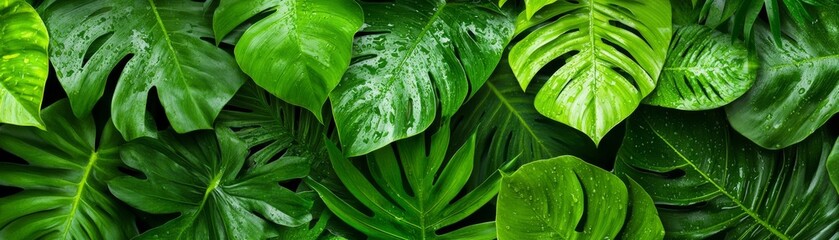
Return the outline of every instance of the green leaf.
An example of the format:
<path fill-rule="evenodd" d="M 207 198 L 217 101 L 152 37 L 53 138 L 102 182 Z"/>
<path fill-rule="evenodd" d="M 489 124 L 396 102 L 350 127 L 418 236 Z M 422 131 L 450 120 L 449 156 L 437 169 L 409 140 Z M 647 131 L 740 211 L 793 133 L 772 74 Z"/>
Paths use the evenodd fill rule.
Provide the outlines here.
<path fill-rule="evenodd" d="M 472 191 L 461 196 L 461 191 L 472 172 L 475 143 L 474 137 L 464 145 L 449 159 L 445 161 L 446 151 L 449 146 L 449 124 L 445 124 L 431 138 L 428 150 L 425 136 L 421 135 L 397 142 L 390 147 L 381 149 L 366 156 L 368 171 L 360 170 L 330 142 L 326 144 L 334 169 L 344 185 L 365 208 L 357 208 L 338 196 L 320 183 L 309 179 L 305 181 L 316 190 L 330 210 L 343 221 L 372 238 L 382 239 L 495 239 L 494 223 L 490 222 L 472 225 L 440 235 L 436 232 L 445 227 L 456 223 L 471 215 L 495 196 L 499 188 L 500 175 L 496 173 Z M 367 208 L 373 215 L 365 214 Z M 367 173 L 372 177 L 372 181 L 366 177 Z"/>
<path fill-rule="evenodd" d="M 757 74 L 757 79 L 750 91 L 736 101 L 726 107 L 728 118 L 731 124 L 737 131 L 764 148 L 779 149 L 798 143 L 811 134 L 839 111 L 839 85 L 836 80 L 839 73 L 839 19 L 835 16 L 839 9 L 839 5 L 831 7 L 818 8 L 817 20 L 800 27 L 786 21 L 780 47 L 774 45 L 770 31 L 762 26 L 758 27 L 756 35 L 756 46 L 762 65 Z"/>
<path fill-rule="evenodd" d="M 730 21 L 733 27 L 734 37 L 743 36 L 747 42 L 751 42 L 755 24 L 760 16 L 761 12 L 765 11 L 769 21 L 774 42 L 780 44 L 781 39 L 780 28 L 783 14 L 788 14 L 796 23 L 803 24 L 812 21 L 810 14 L 806 7 L 810 5 L 835 5 L 835 3 L 820 3 L 810 0 L 706 0 L 702 6 L 699 17 L 704 24 L 712 28 L 716 28 L 726 21 Z M 782 3 L 786 11 L 782 11 L 779 3 Z"/>
<path fill-rule="evenodd" d="M 153 122 L 147 121 L 146 110 L 149 92 L 155 89 L 171 126 L 179 133 L 211 128 L 216 117 L 224 105 L 244 82 L 244 76 L 230 55 L 200 38 L 212 38 L 212 31 L 203 15 L 203 3 L 192 1 L 114 0 L 110 1 L 81 0 L 77 1 L 49 1 L 40 6 L 40 10 L 52 37 L 50 56 L 61 84 L 69 96 L 74 113 L 78 116 L 88 114 L 103 94 L 110 73 L 115 72 L 119 76 L 111 106 L 111 112 L 115 126 L 125 138 L 129 140 L 145 136 L 154 136 L 156 132 Z M 129 59 L 123 69 L 113 69 L 122 59 Z"/>
<path fill-rule="evenodd" d="M 746 93 L 755 81 L 758 63 L 754 54 L 750 55 L 743 42 L 731 39 L 728 35 L 700 25 L 690 25 L 679 27 L 675 32 L 664 68 L 658 81 L 658 86 L 643 102 L 647 104 L 683 110 L 703 110 L 721 107 L 731 102 Z"/>
<path fill-rule="evenodd" d="M 397 0 L 393 2 L 363 2 L 362 7 L 365 13 L 365 25 L 354 42 L 353 61 L 340 84 L 330 95 L 334 117 L 345 153 L 350 156 L 363 155 L 385 146 L 392 142 L 421 133 L 430 126 L 440 108 L 442 118 L 451 117 L 469 95 L 481 87 L 500 60 L 503 49 L 512 37 L 513 26 L 511 17 L 487 0 L 467 1 L 417 0 Z"/>
<path fill-rule="evenodd" d="M 107 191 L 106 181 L 122 175 L 117 168 L 121 166 L 118 154 L 122 139 L 109 121 L 97 136 L 97 128 L 92 117 L 76 118 L 71 111 L 68 101 L 62 100 L 44 109 L 43 115 L 48 132 L 34 128 L 8 125 L 0 127 L 0 149 L 17 156 L 26 161 L 26 165 L 6 162 L 0 163 L 0 185 L 22 188 L 22 191 L 0 199 L 0 239 L 129 239 L 137 234 L 133 215 Z"/>
<path fill-rule="evenodd" d="M 256 22 L 245 31 L 235 48 L 236 59 L 244 72 L 253 78 L 256 83 L 284 101 L 303 107 L 312 112 L 321 120 L 322 107 L 329 94 L 338 84 L 350 61 L 353 36 L 363 23 L 362 9 L 352 0 L 222 0 L 213 17 L 213 26 L 217 43 L 235 28 L 258 14 L 271 11 L 270 15 Z"/>
<path fill-rule="evenodd" d="M 13 0 L 0 2 L 0 123 L 7 123 L 24 126 L 33 126 L 44 129 L 44 124 L 40 114 L 40 108 L 42 103 L 45 83 L 47 78 L 49 65 L 47 56 L 48 36 L 46 28 L 35 10 L 26 1 Z"/>
<path fill-rule="evenodd" d="M 535 16 L 529 20 L 522 14 L 516 19 L 517 34 L 533 29 L 510 50 L 510 64 L 523 90 L 527 89 L 533 78 L 551 63 L 560 64 L 558 69 L 549 68 L 553 73 L 545 85 L 541 87 L 535 99 L 535 107 L 541 114 L 586 133 L 597 145 L 607 132 L 632 113 L 640 103 L 654 88 L 665 59 L 671 35 L 670 3 L 666 0 L 634 1 L 580 0 L 565 0 L 545 7 Z"/>
<path fill-rule="evenodd" d="M 838 138 L 828 158 L 826 168 L 827 166 L 828 173 L 836 189 L 837 193 L 839 193 L 839 140 Z"/>
<path fill-rule="evenodd" d="M 215 133 L 202 131 L 187 135 L 175 135 L 170 132 L 160 132 L 159 139 L 143 138 L 127 143 L 121 151 L 121 157 L 125 164 L 144 173 L 145 179 L 128 176 L 115 179 L 109 182 L 110 191 L 120 199 L 135 208 L 153 214 L 181 213 L 178 217 L 141 234 L 140 239 L 264 239 L 275 224 L 286 226 L 299 226 L 311 220 L 311 216 L 308 212 L 311 202 L 280 186 L 278 182 L 302 177 L 308 175 L 309 163 L 305 157 L 283 157 L 262 166 L 242 170 L 248 151 L 246 144 L 237 138 L 232 131 L 220 127 Z"/>
<path fill-rule="evenodd" d="M 498 239 L 614 239 L 618 237 L 622 239 L 663 239 L 664 231 L 651 198 L 638 184 L 631 180 L 626 184 L 618 177 L 595 166 L 589 164 L 574 156 L 562 156 L 554 158 L 527 163 L 514 173 L 503 177 L 496 213 L 498 234 Z"/>
<path fill-rule="evenodd" d="M 453 143 L 458 144 L 466 143 L 474 132 L 476 136 L 475 169 L 469 187 L 475 186 L 494 173 L 508 160 L 518 157 L 518 162 L 522 164 L 537 160 L 566 155 L 573 155 L 586 159 L 596 159 L 597 149 L 586 135 L 574 129 L 547 118 L 538 113 L 532 104 L 536 92 L 522 92 L 518 85 L 506 60 L 503 60 L 495 72 L 479 91 L 463 107 L 453 118 Z"/>
<path fill-rule="evenodd" d="M 618 174 L 626 174 L 644 187 L 658 205 L 660 215 L 668 237 L 676 239 L 697 239 L 709 237 L 731 239 L 834 239 L 839 237 L 839 195 L 835 194 L 825 169 L 825 162 L 835 138 L 819 133 L 795 147 L 775 152 L 760 148 L 731 131 L 720 111 L 690 112 L 651 108 L 640 110 L 628 120 L 625 142 L 619 151 L 615 169 Z"/>

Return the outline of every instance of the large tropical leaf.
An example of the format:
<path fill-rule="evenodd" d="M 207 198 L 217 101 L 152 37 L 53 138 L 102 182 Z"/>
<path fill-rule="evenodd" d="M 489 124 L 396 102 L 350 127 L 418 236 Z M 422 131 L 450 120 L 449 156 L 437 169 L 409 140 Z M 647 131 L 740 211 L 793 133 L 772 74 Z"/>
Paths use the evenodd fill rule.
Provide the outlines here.
<path fill-rule="evenodd" d="M 235 56 L 243 71 L 253 78 L 256 83 L 281 99 L 292 104 L 306 108 L 321 119 L 322 107 L 330 92 L 337 86 L 350 62 L 353 35 L 361 27 L 363 20 L 362 10 L 354 0 L 222 0 L 213 17 L 213 26 L 217 43 L 239 25 L 258 14 L 268 11 L 273 12 L 249 27 L 235 46 Z"/>
<path fill-rule="evenodd" d="M 656 88 L 644 101 L 647 104 L 685 110 L 703 110 L 721 107 L 731 102 L 746 93 L 755 81 L 755 73 L 758 65 L 755 55 L 749 53 L 742 41 L 731 39 L 728 35 L 700 25 L 689 25 L 678 27 L 673 37 L 667 59 Z"/>
<path fill-rule="evenodd" d="M 619 151 L 615 169 L 616 173 L 628 175 L 646 189 L 658 206 L 661 218 L 668 236 L 675 239 L 696 239 L 714 236 L 718 238 L 736 239 L 839 239 L 839 195 L 834 192 L 825 168 L 826 159 L 836 138 L 827 136 L 821 132 L 794 147 L 776 152 L 763 149 L 749 142 L 730 129 L 720 111 L 698 112 L 687 112 L 654 108 L 640 110 L 628 120 L 626 136 L 623 146 Z"/>
<path fill-rule="evenodd" d="M 203 4 L 195 1 L 181 0 L 159 1 L 129 0 L 96 0 L 56 1 L 45 2 L 40 8 L 51 37 L 50 55 L 58 77 L 69 97 L 75 114 L 81 116 L 89 113 L 103 94 L 109 73 L 119 73 L 111 107 L 114 124 L 126 139 L 133 139 L 144 136 L 153 136 L 156 132 L 153 122 L 147 121 L 146 108 L 149 92 L 155 88 L 170 124 L 179 133 L 212 128 L 213 121 L 224 105 L 244 82 L 244 76 L 230 55 L 200 38 L 212 38 L 212 31 L 203 15 Z M 122 59 L 129 59 L 123 69 L 113 69 Z"/>
<path fill-rule="evenodd" d="M 764 148 L 781 149 L 801 141 L 811 134 L 839 111 L 839 47 L 839 18 L 835 17 L 839 9 L 839 3 L 835 6 L 825 6 L 818 9 L 815 20 L 799 27 L 790 21 L 785 22 L 780 48 L 774 44 L 769 30 L 762 26 L 758 26 L 755 43 L 762 64 L 753 87 L 741 98 L 726 107 L 728 118 L 732 125 L 737 131 Z"/>
<path fill-rule="evenodd" d="M 160 132 L 159 139 L 145 138 L 137 139 L 123 146 L 121 157 L 125 164 L 143 173 L 145 178 L 126 176 L 109 181 L 109 188 L 115 196 L 137 209 L 154 214 L 181 213 L 177 217 L 142 234 L 139 239 L 263 239 L 275 233 L 275 224 L 294 227 L 307 223 L 312 218 L 308 212 L 311 202 L 280 186 L 277 182 L 303 177 L 308 173 L 309 163 L 307 158 L 297 157 L 284 157 L 261 166 L 242 170 L 248 151 L 246 144 L 237 138 L 233 132 L 225 128 L 219 128 L 215 133 L 204 131 L 186 135 L 175 135 L 170 132 Z"/>
<path fill-rule="evenodd" d="M 92 117 L 76 118 L 71 111 L 68 101 L 62 100 L 46 108 L 43 113 L 46 127 L 51 130 L 48 132 L 31 127 L 24 127 L 7 125 L 0 128 L 0 148 L 23 159 L 28 164 L 0 163 L 0 185 L 22 188 L 21 192 L 0 199 L 0 239 L 129 239 L 137 234 L 133 215 L 110 194 L 106 185 L 106 181 L 120 175 L 119 147 L 123 140 L 109 122 L 101 133 L 97 134 L 97 127 Z"/>
<path fill-rule="evenodd" d="M 440 115 L 445 118 L 452 116 L 470 94 L 480 88 L 490 75 L 500 59 L 503 49 L 512 37 L 513 29 L 512 19 L 488 0 L 467 0 L 455 1 L 433 0 L 396 0 L 392 2 L 362 2 L 366 24 L 355 40 L 353 52 L 354 59 L 342 81 L 330 96 L 335 121 L 345 153 L 350 156 L 363 155 L 387 145 L 392 142 L 421 133 L 429 127 L 437 114 L 437 108 L 441 109 Z"/>
<path fill-rule="evenodd" d="M 44 87 L 48 72 L 48 58 L 47 54 L 48 36 L 46 28 L 35 10 L 27 2 L 20 0 L 0 1 L 0 123 L 7 123 L 25 126 L 34 126 L 44 129 L 44 124 L 40 115 L 40 110 L 43 97 Z"/>
<path fill-rule="evenodd" d="M 470 140 L 474 132 L 476 136 L 475 171 L 472 175 L 469 186 L 475 186 L 494 173 L 508 160 L 518 157 L 518 163 L 522 164 L 537 160 L 566 155 L 573 155 L 585 159 L 595 159 L 598 151 L 585 134 L 543 116 L 537 112 L 533 105 L 534 92 L 522 92 L 504 59 L 498 68 L 480 90 L 453 117 L 453 143 L 461 144 Z"/>
<path fill-rule="evenodd" d="M 777 43 L 780 43 L 781 35 L 780 31 L 781 27 L 782 16 L 786 13 L 795 21 L 802 24 L 812 20 L 806 6 L 811 5 L 821 5 L 821 2 L 828 3 L 831 1 L 801 0 L 707 0 L 703 3 L 699 16 L 699 20 L 710 27 L 715 28 L 728 20 L 733 27 L 734 36 L 743 36 L 747 42 L 751 42 L 753 28 L 762 11 L 766 12 L 770 25 L 773 38 Z M 834 5 L 837 3 L 829 3 Z"/>
<path fill-rule="evenodd" d="M 496 173 L 471 192 L 461 195 L 461 191 L 472 173 L 475 144 L 474 136 L 453 155 L 448 161 L 444 160 L 449 143 L 449 131 L 448 124 L 444 124 L 430 139 L 430 148 L 426 148 L 425 134 L 397 142 L 391 148 L 384 148 L 367 155 L 367 166 L 369 171 L 360 170 L 330 142 L 327 146 L 333 167 L 343 184 L 364 207 L 359 208 L 338 197 L 329 189 L 315 181 L 307 180 L 308 184 L 317 191 L 330 210 L 338 217 L 351 226 L 373 238 L 380 239 L 495 239 L 495 222 L 489 222 L 467 226 L 447 233 L 438 233 L 440 229 L 458 222 L 469 216 L 493 198 L 500 187 L 500 175 Z M 366 172 L 372 177 L 372 181 L 366 177 Z M 372 212 L 371 216 L 364 212 Z"/>
<path fill-rule="evenodd" d="M 654 88 L 665 59 L 671 35 L 670 3 L 666 0 L 634 1 L 579 0 L 563 0 L 544 7 L 529 20 L 523 12 L 516 20 L 517 34 L 533 28 L 527 35 L 512 48 L 509 57 L 510 64 L 523 90 L 527 88 L 539 71 L 553 71 L 551 76 L 535 97 L 535 107 L 541 114 L 586 133 L 597 145 L 609 130 L 631 114 L 640 103 Z M 561 63 L 558 69 L 544 67 L 555 65 L 550 63 Z"/>
<path fill-rule="evenodd" d="M 651 198 L 638 184 L 629 179 L 626 184 L 618 177 L 595 166 L 589 164 L 574 156 L 561 156 L 528 163 L 512 174 L 503 176 L 496 213 L 498 234 L 498 239 L 614 239 L 618 237 L 622 239 L 662 239 L 665 233 Z"/>

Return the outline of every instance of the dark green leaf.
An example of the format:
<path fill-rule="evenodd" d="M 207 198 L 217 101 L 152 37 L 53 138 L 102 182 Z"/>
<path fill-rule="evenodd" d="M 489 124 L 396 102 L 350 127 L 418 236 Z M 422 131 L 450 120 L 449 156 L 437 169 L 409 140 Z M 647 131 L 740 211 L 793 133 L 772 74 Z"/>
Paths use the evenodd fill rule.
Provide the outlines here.
<path fill-rule="evenodd" d="M 654 88 L 665 59 L 671 35 L 671 12 L 669 0 L 628 1 L 588 0 L 564 0 L 542 8 L 534 17 L 529 19 L 522 14 L 518 16 L 516 24 L 517 34 L 533 28 L 526 36 L 511 49 L 509 61 L 522 89 L 526 90 L 534 77 L 550 63 L 563 63 L 558 69 L 547 69 L 553 72 L 546 84 L 542 86 L 535 98 L 535 107 L 541 114 L 586 133 L 597 144 L 615 126 L 631 114 L 640 103 Z"/>
<path fill-rule="evenodd" d="M 368 215 L 336 195 L 329 189 L 315 181 L 307 180 L 308 184 L 317 191 L 330 210 L 345 222 L 372 238 L 393 239 L 495 239 L 495 227 L 493 222 L 471 225 L 438 236 L 438 230 L 458 222 L 469 216 L 493 198 L 499 189 L 500 175 L 496 173 L 472 191 L 455 200 L 461 191 L 472 172 L 475 143 L 474 137 L 459 149 L 448 161 L 444 160 L 449 143 L 449 126 L 445 124 L 431 138 L 430 149 L 426 149 L 425 135 L 421 135 L 397 142 L 392 147 L 384 148 L 367 155 L 367 164 L 372 181 L 330 142 L 327 146 L 333 166 L 339 178 L 356 199 L 374 215 Z"/>
<path fill-rule="evenodd" d="M 839 10 L 839 5 L 833 7 L 823 7 L 818 9 L 817 20 L 800 27 L 786 21 L 780 47 L 774 45 L 770 31 L 762 26 L 757 27 L 756 46 L 762 65 L 757 75 L 757 79 L 750 91 L 736 101 L 726 107 L 728 118 L 734 128 L 743 135 L 764 148 L 779 149 L 792 145 L 803 140 L 826 122 L 830 117 L 839 112 L 839 47 L 839 17 L 835 16 Z"/>
<path fill-rule="evenodd" d="M 52 38 L 50 56 L 60 82 L 69 96 L 74 113 L 78 116 L 88 114 L 103 94 L 109 74 L 114 71 L 119 77 L 113 97 L 111 112 L 115 126 L 125 138 L 129 140 L 145 136 L 153 136 L 157 133 L 152 122 L 147 122 L 146 107 L 150 90 L 156 89 L 161 104 L 172 127 L 180 133 L 201 129 L 210 129 L 217 115 L 224 105 L 244 82 L 244 77 L 232 56 L 200 38 L 212 39 L 213 34 L 203 15 L 203 3 L 193 1 L 87 0 L 61 1 L 55 0 L 42 4 L 40 10 Z M 113 69 L 124 58 L 130 58 L 123 69 Z"/>
<path fill-rule="evenodd" d="M 839 140 L 838 138 L 828 158 L 827 165 L 828 173 L 836 189 L 837 193 L 839 193 Z"/>
<path fill-rule="evenodd" d="M 676 239 L 696 239 L 712 237 L 732 239 L 839 239 L 839 195 L 835 194 L 825 168 L 826 159 L 836 138 L 827 136 L 821 132 L 795 147 L 775 152 L 761 149 L 729 129 L 720 111 L 688 112 L 652 108 L 640 110 L 628 120 L 626 137 L 618 155 L 615 171 L 620 174 L 626 174 L 643 186 L 657 204 L 668 237 Z"/>
<path fill-rule="evenodd" d="M 253 78 L 256 83 L 281 99 L 292 104 L 306 108 L 321 119 L 322 107 L 329 94 L 338 84 L 350 61 L 353 36 L 363 23 L 362 10 L 354 0 L 222 0 L 213 17 L 215 34 L 217 43 L 235 28 L 247 20 L 263 12 L 270 11 L 270 15 L 256 22 L 245 31 L 235 48 L 235 56 L 243 71 Z"/>
<path fill-rule="evenodd" d="M 92 117 L 77 118 L 73 115 L 68 101 L 62 100 L 43 110 L 43 115 L 48 132 L 31 127 L 7 126 L 0 127 L 0 148 L 25 160 L 27 165 L 4 162 L 0 164 L 0 185 L 22 188 L 23 191 L 0 199 L 0 239 L 129 239 L 137 234 L 133 215 L 108 192 L 106 181 L 121 175 L 118 169 L 121 165 L 118 154 L 122 139 L 109 121 L 102 132 L 97 137 L 97 128 Z"/>
<path fill-rule="evenodd" d="M 812 20 L 809 12 L 807 11 L 806 6 L 811 5 L 822 5 L 812 0 L 706 0 L 702 6 L 699 19 L 709 26 L 714 28 L 729 20 L 734 28 L 734 36 L 744 36 L 747 42 L 751 42 L 754 24 L 758 22 L 761 11 L 765 11 L 771 26 L 771 30 L 775 43 L 780 43 L 781 36 L 780 31 L 781 28 L 782 14 L 789 13 L 793 20 L 798 23 L 803 24 Z M 781 2 L 787 11 L 782 11 L 779 2 Z"/>
<path fill-rule="evenodd" d="M 757 60 L 754 55 L 749 54 L 744 44 L 738 40 L 732 40 L 728 35 L 700 25 L 679 26 L 674 35 L 665 65 L 656 88 L 644 101 L 647 104 L 685 110 L 703 110 L 721 107 L 731 102 L 746 93 L 755 81 L 755 72 L 758 66 Z"/>
<path fill-rule="evenodd" d="M 44 129 L 44 124 L 40 114 L 40 109 L 43 98 L 44 87 L 48 72 L 48 65 L 47 47 L 49 39 L 46 28 L 35 10 L 26 1 L 13 0 L 0 2 L 0 123 L 7 123 L 24 126 L 33 126 Z"/>
<path fill-rule="evenodd" d="M 287 226 L 299 226 L 311 220 L 311 216 L 308 212 L 311 202 L 302 198 L 293 192 L 278 185 L 278 182 L 307 176 L 309 166 L 308 159 L 300 157 L 284 157 L 261 166 L 242 170 L 248 151 L 245 143 L 238 139 L 233 132 L 225 128 L 219 128 L 214 136 L 212 132 L 198 132 L 188 135 L 175 135 L 170 132 L 160 132 L 159 139 L 143 138 L 127 143 L 121 151 L 122 161 L 146 175 L 144 179 L 126 176 L 110 181 L 109 186 L 112 193 L 133 207 L 152 214 L 181 213 L 178 217 L 142 234 L 139 239 L 264 239 L 275 224 Z"/>
<path fill-rule="evenodd" d="M 440 107 L 442 117 L 447 118 L 453 115 L 469 95 L 481 87 L 500 60 L 503 50 L 513 34 L 513 20 L 488 0 L 467 1 L 419 0 L 397 0 L 393 2 L 362 2 L 366 23 L 355 40 L 353 54 L 354 59 L 342 81 L 330 96 L 336 124 L 345 153 L 351 157 L 366 154 L 396 141 L 421 133 L 430 126 Z"/>

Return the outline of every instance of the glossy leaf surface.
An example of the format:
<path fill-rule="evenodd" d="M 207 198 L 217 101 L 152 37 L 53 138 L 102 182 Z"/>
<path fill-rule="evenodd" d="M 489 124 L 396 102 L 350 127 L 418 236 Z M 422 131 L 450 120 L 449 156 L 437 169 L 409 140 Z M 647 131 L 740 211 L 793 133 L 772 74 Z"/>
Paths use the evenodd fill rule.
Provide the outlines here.
<path fill-rule="evenodd" d="M 651 198 L 638 184 L 630 180 L 626 184 L 617 176 L 572 156 L 561 156 L 554 158 L 527 163 L 514 173 L 503 177 L 501 190 L 499 194 L 496 214 L 499 239 L 614 239 L 618 237 L 622 239 L 663 239 L 664 231 Z"/>
<path fill-rule="evenodd" d="M 667 58 L 656 88 L 644 101 L 647 104 L 684 110 L 703 110 L 721 107 L 731 102 L 746 93 L 755 81 L 755 73 L 758 66 L 757 60 L 754 55 L 750 55 L 745 45 L 740 40 L 732 40 L 730 36 L 712 29 L 699 25 L 679 26 L 674 35 Z"/>
<path fill-rule="evenodd" d="M 137 234 L 133 215 L 115 198 L 108 191 L 106 181 L 122 175 L 118 169 L 122 165 L 119 159 L 119 147 L 122 143 L 122 139 L 109 121 L 102 132 L 97 133 L 97 128 L 92 117 L 77 118 L 73 115 L 68 101 L 62 100 L 43 110 L 43 115 L 48 132 L 34 128 L 8 125 L 0 127 L 0 149 L 17 156 L 24 160 L 26 164 L 4 162 L 0 163 L 0 185 L 22 188 L 22 191 L 0 199 L 0 239 L 129 239 Z"/>
<path fill-rule="evenodd" d="M 688 112 L 651 108 L 639 110 L 627 123 L 626 139 L 618 154 L 615 172 L 628 175 L 646 189 L 656 203 L 668 237 L 676 239 L 696 239 L 712 237 L 730 239 L 834 239 L 839 237 L 839 198 L 829 180 L 825 166 L 827 157 L 836 139 L 822 132 L 814 135 L 806 141 L 782 151 L 769 151 L 754 145 L 729 129 L 720 111 Z"/>
<path fill-rule="evenodd" d="M 121 151 L 121 159 L 127 165 L 142 172 L 146 178 L 142 179 L 130 176 L 121 177 L 109 182 L 110 192 L 134 208 L 153 214 L 181 213 L 177 217 L 142 234 L 138 239 L 263 239 L 276 228 L 275 224 L 294 227 L 310 222 L 311 216 L 308 212 L 311 202 L 280 186 L 277 182 L 303 177 L 308 173 L 309 165 L 308 159 L 299 157 L 283 157 L 261 166 L 242 170 L 248 151 L 245 143 L 240 140 L 228 129 L 220 128 L 214 133 L 204 131 L 186 135 L 175 135 L 169 132 L 160 132 L 159 139 L 143 138 L 127 143 Z"/>
<path fill-rule="evenodd" d="M 522 14 L 516 20 L 517 35 L 532 28 L 529 33 L 510 50 L 509 61 L 522 89 L 526 90 L 537 73 L 550 71 L 551 76 L 535 97 L 535 107 L 541 114 L 586 133 L 597 144 L 616 125 L 631 114 L 644 98 L 653 90 L 664 63 L 671 35 L 670 3 L 666 0 L 630 1 L 581 0 L 577 1 L 564 0 L 556 2 L 541 9 L 539 14 L 529 19 Z M 545 69 L 550 63 L 560 64 L 558 69 Z"/>
<path fill-rule="evenodd" d="M 726 107 L 728 118 L 732 126 L 739 132 L 762 147 L 772 149 L 781 149 L 801 141 L 818 129 L 832 116 L 839 112 L 839 56 L 839 27 L 839 18 L 835 17 L 839 9 L 839 5 L 832 7 L 819 7 L 814 22 L 799 26 L 791 22 L 784 22 L 783 35 L 780 46 L 776 46 L 768 29 L 762 26 L 758 26 L 755 43 L 762 64 L 753 87 L 741 98 Z"/>
<path fill-rule="evenodd" d="M 201 2 L 187 1 L 116 0 L 110 1 L 80 0 L 76 1 L 47 1 L 39 8 L 52 38 L 51 58 L 58 77 L 71 102 L 74 112 L 78 116 L 88 114 L 103 95 L 109 74 L 113 73 L 119 77 L 113 97 L 111 112 L 116 128 L 129 140 L 145 136 L 154 136 L 157 128 L 147 120 L 146 111 L 149 94 L 152 89 L 156 91 L 171 126 L 180 133 L 201 129 L 210 129 L 216 117 L 224 105 L 244 82 L 244 77 L 232 56 L 200 38 L 212 39 L 213 33 L 203 15 L 203 6 Z M 128 59 L 123 69 L 114 69 L 122 59 Z"/>
<path fill-rule="evenodd" d="M 805 23 L 812 20 L 810 14 L 806 8 L 810 5 L 820 5 L 825 3 L 835 5 L 829 1 L 797 0 L 705 0 L 701 7 L 700 15 L 699 16 L 705 25 L 715 28 L 727 21 L 734 27 L 733 31 L 736 36 L 742 36 L 749 42 L 751 42 L 754 30 L 754 26 L 759 22 L 759 16 L 763 10 L 768 17 L 773 35 L 773 40 L 780 41 L 781 37 L 781 21 L 793 20 L 799 23 Z M 789 17 L 792 19 L 787 19 L 783 17 Z M 788 16 L 784 15 L 786 12 Z"/>
<path fill-rule="evenodd" d="M 500 174 L 491 175 L 484 183 L 457 199 L 472 172 L 475 143 L 474 137 L 457 151 L 451 158 L 446 161 L 446 151 L 449 146 L 449 128 L 445 124 L 430 140 L 430 147 L 426 148 L 426 137 L 422 135 L 397 142 L 389 148 L 384 148 L 366 156 L 368 169 L 359 169 L 332 144 L 327 144 L 330 158 L 338 176 L 355 199 L 366 208 L 360 209 L 339 197 L 334 192 L 317 182 L 309 180 L 308 184 L 317 191 L 330 210 L 347 224 L 375 239 L 494 239 L 496 235 L 494 222 L 479 223 L 445 233 L 437 233 L 441 229 L 465 219 L 495 197 L 499 188 Z M 365 172 L 372 176 L 372 180 L 367 178 Z M 366 214 L 368 208 L 372 215 Z"/>
<path fill-rule="evenodd" d="M 832 182 L 838 194 L 839 194 L 839 140 L 838 138 L 835 144 L 832 151 L 828 158 L 827 164 L 826 166 Z"/>
<path fill-rule="evenodd" d="M 353 35 L 362 26 L 363 18 L 362 10 L 356 2 L 352 0 L 223 0 L 213 14 L 213 26 L 217 43 L 237 26 L 263 12 L 272 12 L 268 16 L 258 21 L 247 29 L 236 44 L 235 51 L 236 59 L 243 71 L 253 78 L 256 83 L 284 101 L 306 108 L 321 119 L 322 107 L 330 92 L 337 86 L 350 62 Z"/>
<path fill-rule="evenodd" d="M 40 115 L 40 110 L 49 66 L 47 53 L 48 37 L 46 28 L 35 10 L 27 2 L 20 0 L 5 0 L 0 3 L 0 123 L 7 123 L 24 126 L 34 126 L 43 129 L 44 125 Z"/>
<path fill-rule="evenodd" d="M 394 141 L 416 135 L 428 128 L 438 113 L 444 118 L 451 117 L 470 94 L 481 87 L 500 60 L 503 49 L 510 40 L 513 32 L 512 18 L 489 1 L 397 0 L 393 2 L 363 2 L 362 7 L 365 13 L 365 25 L 354 42 L 353 61 L 342 81 L 330 96 L 335 121 L 345 153 L 350 156 L 363 155 L 385 146 Z"/>

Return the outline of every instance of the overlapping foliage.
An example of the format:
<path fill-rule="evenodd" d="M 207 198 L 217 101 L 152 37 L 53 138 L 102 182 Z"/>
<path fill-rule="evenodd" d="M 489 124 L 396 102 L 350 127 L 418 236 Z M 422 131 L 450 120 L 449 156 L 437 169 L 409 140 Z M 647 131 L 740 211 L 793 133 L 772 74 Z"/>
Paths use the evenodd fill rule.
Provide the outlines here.
<path fill-rule="evenodd" d="M 566 0 L 112 0 L 42 1 L 0 0 L 0 125 L 0 239 L 615 239 L 839 239 L 839 72 L 839 2 L 794 0 L 654 0 L 636 1 Z"/>

